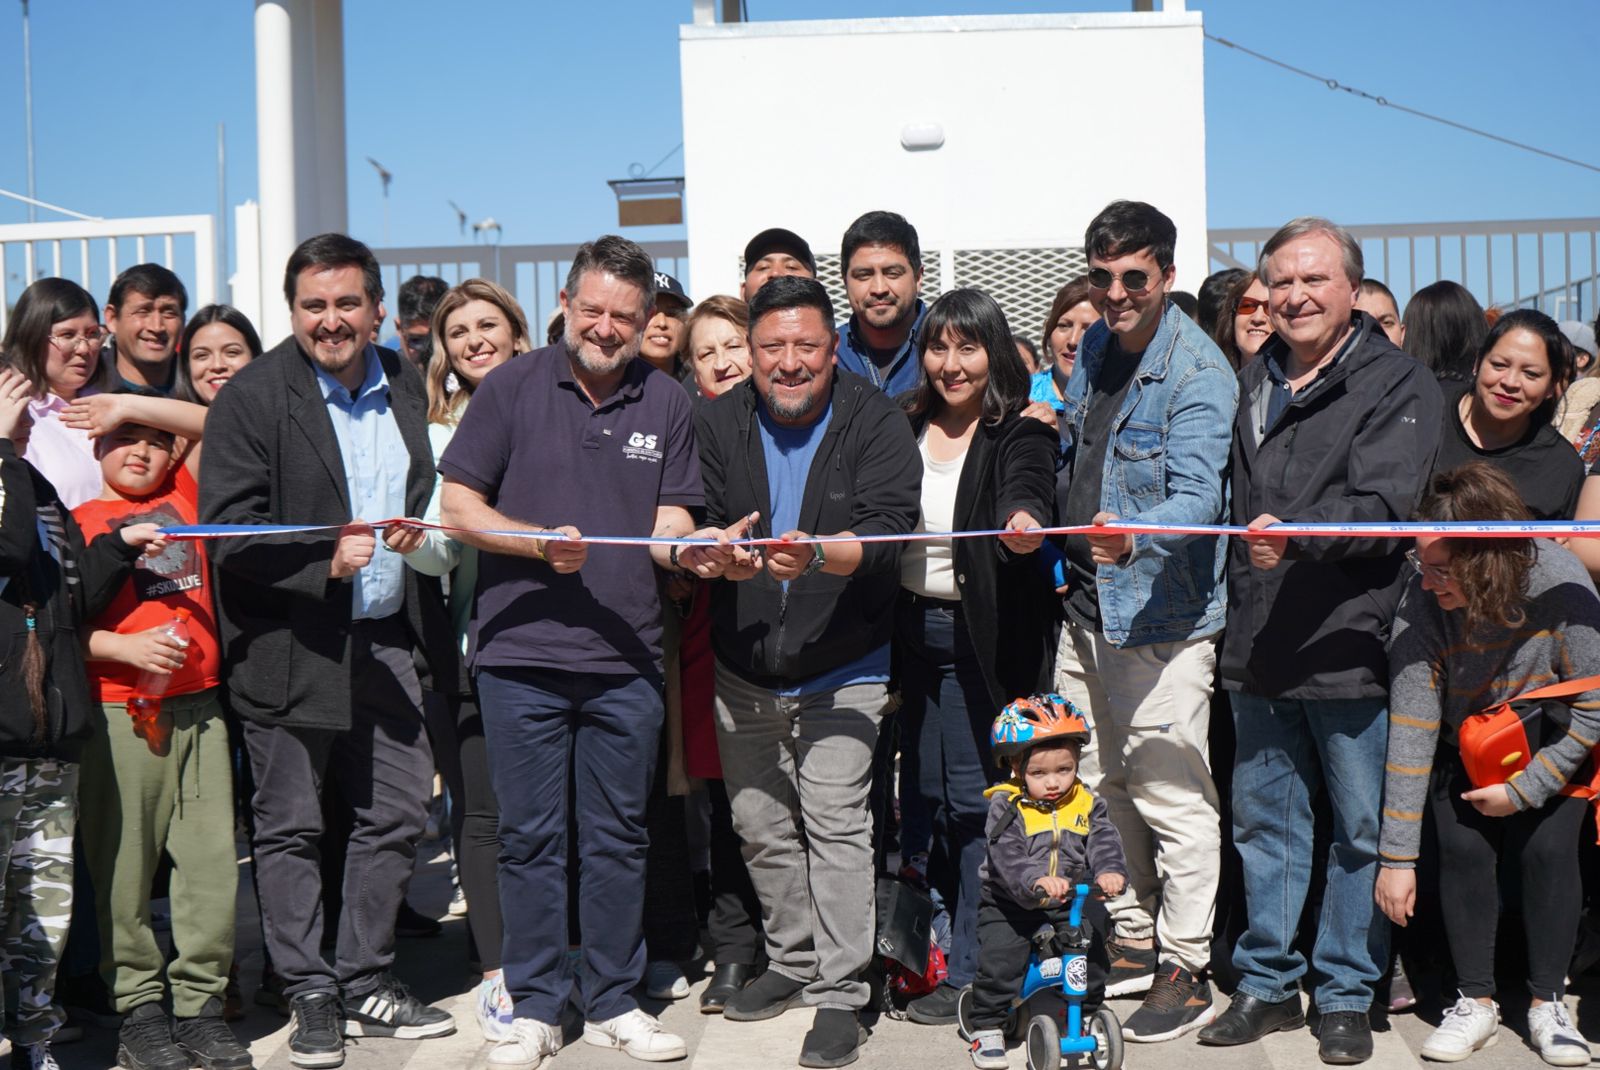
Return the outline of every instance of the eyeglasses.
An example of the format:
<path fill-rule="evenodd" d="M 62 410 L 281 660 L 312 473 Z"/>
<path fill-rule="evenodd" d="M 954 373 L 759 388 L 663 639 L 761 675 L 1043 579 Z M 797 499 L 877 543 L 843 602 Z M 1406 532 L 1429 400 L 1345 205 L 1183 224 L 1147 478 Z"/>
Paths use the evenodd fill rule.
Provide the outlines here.
<path fill-rule="evenodd" d="M 75 350 L 80 342 L 85 344 L 92 349 L 97 347 L 108 334 L 103 328 L 96 327 L 82 332 L 68 332 L 57 334 L 53 333 L 49 335 L 49 340 L 63 351 L 70 352 Z"/>
<path fill-rule="evenodd" d="M 1145 292 L 1153 281 L 1150 273 L 1136 268 L 1117 275 L 1104 268 L 1091 268 L 1086 275 L 1092 288 L 1102 290 L 1109 289 L 1115 280 L 1120 278 L 1124 289 L 1128 292 L 1136 294 Z"/>
<path fill-rule="evenodd" d="M 1405 558 L 1418 574 L 1439 584 L 1449 583 L 1453 576 L 1448 568 L 1425 564 L 1416 550 L 1408 550 L 1405 554 Z"/>
<path fill-rule="evenodd" d="M 1267 299 L 1258 299 L 1246 297 L 1241 297 L 1238 303 L 1235 315 L 1240 316 L 1251 316 L 1258 310 L 1266 309 L 1268 305 Z"/>

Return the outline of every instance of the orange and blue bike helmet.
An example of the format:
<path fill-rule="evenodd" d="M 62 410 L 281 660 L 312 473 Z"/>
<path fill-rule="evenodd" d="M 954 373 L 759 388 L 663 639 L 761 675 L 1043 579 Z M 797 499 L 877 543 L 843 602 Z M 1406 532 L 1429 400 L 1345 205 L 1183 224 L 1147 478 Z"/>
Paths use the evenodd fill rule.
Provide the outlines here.
<path fill-rule="evenodd" d="M 1056 693 L 1044 693 L 1017 699 L 1004 708 L 994 722 L 991 733 L 992 752 L 997 760 L 1007 760 L 1046 740 L 1061 740 L 1085 745 L 1090 741 L 1090 733 L 1087 718 L 1072 702 Z"/>

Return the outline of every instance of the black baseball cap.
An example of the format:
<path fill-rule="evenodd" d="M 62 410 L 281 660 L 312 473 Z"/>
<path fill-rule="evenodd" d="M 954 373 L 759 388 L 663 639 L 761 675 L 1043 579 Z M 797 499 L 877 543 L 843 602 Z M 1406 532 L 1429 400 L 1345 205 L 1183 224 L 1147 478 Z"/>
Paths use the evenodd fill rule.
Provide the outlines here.
<path fill-rule="evenodd" d="M 745 271 L 747 275 L 754 264 L 764 257 L 774 252 L 785 252 L 804 263 L 814 276 L 816 272 L 815 260 L 809 244 L 795 232 L 781 228 L 770 228 L 757 234 L 747 245 L 744 252 Z"/>
<path fill-rule="evenodd" d="M 676 278 L 663 272 L 658 271 L 654 273 L 655 293 L 655 301 L 660 302 L 663 297 L 679 302 L 685 310 L 692 307 L 693 303 L 687 294 L 682 285 Z"/>

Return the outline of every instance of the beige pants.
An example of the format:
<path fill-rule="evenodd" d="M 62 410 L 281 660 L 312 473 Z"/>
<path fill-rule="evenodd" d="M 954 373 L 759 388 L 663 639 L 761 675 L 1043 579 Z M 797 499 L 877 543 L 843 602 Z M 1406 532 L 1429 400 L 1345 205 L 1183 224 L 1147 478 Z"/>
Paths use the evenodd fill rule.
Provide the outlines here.
<path fill-rule="evenodd" d="M 1055 675 L 1055 689 L 1091 715 L 1092 739 L 1084 754 L 1079 773 L 1088 787 L 1102 796 L 1123 841 L 1129 876 L 1128 890 L 1108 905 L 1117 935 L 1130 939 L 1157 938 L 1164 961 L 1174 961 L 1193 973 L 1208 966 L 1220 861 L 1219 803 L 1209 768 L 1209 703 L 1214 679 L 1216 637 L 1119 649 L 1097 634 L 1068 622 L 1062 629 Z"/>

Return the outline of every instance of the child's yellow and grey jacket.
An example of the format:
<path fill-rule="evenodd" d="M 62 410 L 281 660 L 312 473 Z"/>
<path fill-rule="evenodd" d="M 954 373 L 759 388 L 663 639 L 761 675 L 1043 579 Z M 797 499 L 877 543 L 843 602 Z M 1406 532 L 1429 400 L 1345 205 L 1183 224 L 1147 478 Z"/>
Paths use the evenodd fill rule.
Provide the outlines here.
<path fill-rule="evenodd" d="M 1104 873 L 1127 874 L 1122 842 L 1103 801 L 1092 794 L 1081 782 L 1075 782 L 1071 791 L 1055 802 L 1031 799 L 1019 781 L 1013 778 L 985 790 L 991 802 L 986 822 L 987 854 L 979 872 L 982 883 L 981 902 L 996 903 L 1004 899 L 1027 909 L 1048 906 L 1052 901 L 1037 890 L 1035 883 L 1041 876 L 1097 876 Z"/>

